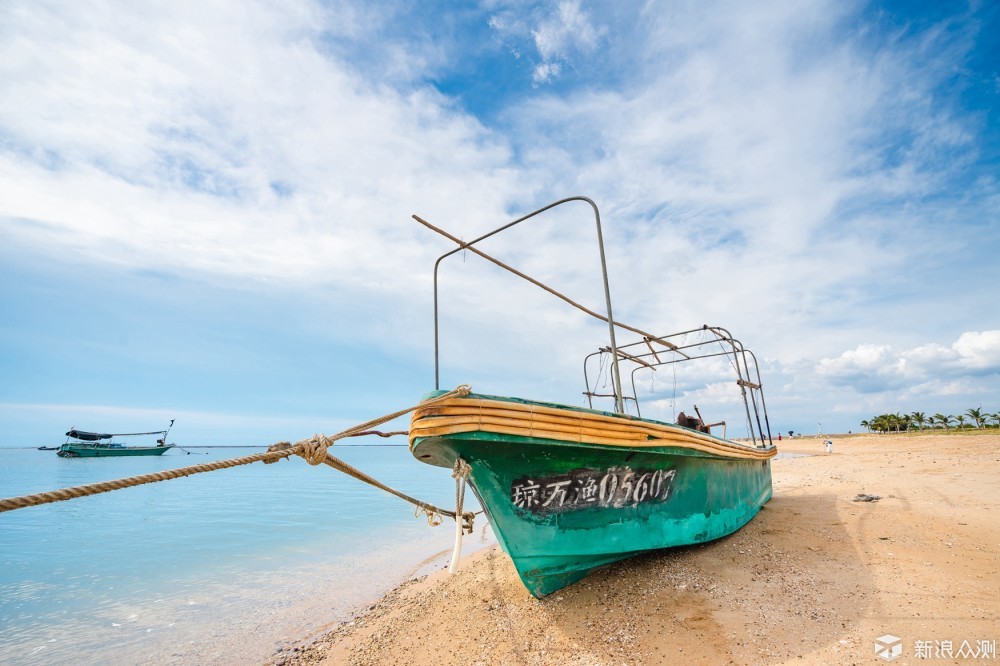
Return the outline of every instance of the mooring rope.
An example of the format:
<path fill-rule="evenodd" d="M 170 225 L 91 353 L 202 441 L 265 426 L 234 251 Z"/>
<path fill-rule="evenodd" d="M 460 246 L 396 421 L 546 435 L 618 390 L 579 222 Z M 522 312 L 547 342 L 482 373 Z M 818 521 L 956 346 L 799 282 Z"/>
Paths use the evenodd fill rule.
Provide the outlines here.
<path fill-rule="evenodd" d="M 196 474 L 259 462 L 269 464 L 294 455 L 300 455 L 312 465 L 325 464 L 414 504 L 431 518 L 434 514 L 455 519 L 460 523 L 472 519 L 472 514 L 462 514 L 459 521 L 455 512 L 442 509 L 411 497 L 384 485 L 368 475 L 327 453 L 327 449 L 337 440 L 363 434 L 371 429 L 415 410 L 450 398 L 467 396 L 472 390 L 468 385 L 462 385 L 451 391 L 413 406 L 353 427 L 331 436 L 319 434 L 296 443 L 280 442 L 261 453 L 136 476 L 0 500 L 0 513 L 13 510 L 92 495 L 135 486 L 189 476 Z"/>
<path fill-rule="evenodd" d="M 474 528 L 471 518 L 467 522 L 465 517 L 470 514 L 463 513 L 463 508 L 466 483 L 471 467 L 462 457 L 456 457 L 452 475 L 456 482 L 456 503 L 455 516 L 461 515 L 463 520 L 456 519 L 456 539 L 451 563 L 449 569 L 449 574 L 454 574 L 457 570 L 461 553 L 463 534 L 467 532 L 471 534 Z"/>

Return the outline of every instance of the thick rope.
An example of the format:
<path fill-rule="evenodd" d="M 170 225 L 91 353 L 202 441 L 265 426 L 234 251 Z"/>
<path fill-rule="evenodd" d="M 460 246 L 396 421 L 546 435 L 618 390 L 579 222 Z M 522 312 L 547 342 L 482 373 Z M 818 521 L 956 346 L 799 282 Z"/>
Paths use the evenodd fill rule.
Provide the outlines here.
<path fill-rule="evenodd" d="M 343 438 L 355 436 L 365 431 L 388 422 L 422 407 L 427 407 L 450 398 L 467 396 L 472 390 L 468 385 L 461 385 L 452 391 L 437 397 L 425 401 L 418 405 L 389 414 L 348 429 L 329 437 L 321 434 L 317 434 L 306 440 L 302 440 L 293 445 L 286 442 L 281 442 L 269 447 L 269 451 L 285 450 L 290 447 L 297 454 L 303 457 L 312 465 L 318 465 L 325 462 L 326 450 L 336 441 Z"/>
<path fill-rule="evenodd" d="M 463 513 L 462 509 L 464 502 L 467 479 L 471 472 L 471 467 L 462 457 L 457 457 L 453 469 L 452 477 L 456 479 L 456 515 L 463 515 L 462 527 L 465 534 L 472 534 L 474 531 L 474 513 L 468 512 Z"/>
<path fill-rule="evenodd" d="M 132 477 L 96 483 L 0 500 L 0 512 L 2 512 L 97 494 L 139 485 L 179 478 L 210 471 L 248 464 L 259 461 L 272 462 L 294 454 L 294 451 L 268 452 L 243 457 L 219 461 Z"/>
<path fill-rule="evenodd" d="M 417 512 L 422 511 L 427 515 L 429 524 L 440 524 L 440 515 L 455 519 L 457 514 L 455 512 L 439 508 L 431 504 L 423 502 L 383 484 L 374 478 L 343 461 L 327 453 L 322 463 L 327 465 L 352 477 L 389 493 L 415 505 Z M 457 521 L 463 524 L 473 520 L 474 514 L 467 512 L 462 514 L 462 521 Z M 435 515 L 439 516 L 436 523 L 434 519 Z"/>
<path fill-rule="evenodd" d="M 283 442 L 273 445 L 265 452 L 242 457 L 218 461 L 131 477 L 0 500 L 0 513 L 8 511 L 107 492 L 114 490 L 189 476 L 205 472 L 249 464 L 260 461 L 269 464 L 292 455 L 300 455 L 313 465 L 323 463 L 395 495 L 414 504 L 429 514 L 436 514 L 455 518 L 455 513 L 420 501 L 392 489 L 360 471 L 326 453 L 328 447 L 339 439 L 358 435 L 365 431 L 420 408 L 454 397 L 464 397 L 472 391 L 468 385 L 463 385 L 447 393 L 414 406 L 345 430 L 332 436 L 316 435 L 293 445 Z"/>
<path fill-rule="evenodd" d="M 456 482 L 456 503 L 455 516 L 462 516 L 463 520 L 456 519 L 456 539 L 449 571 L 450 575 L 456 573 L 461 553 L 463 535 L 466 531 L 471 534 L 474 528 L 472 518 L 466 519 L 467 514 L 463 513 L 463 507 L 467 477 L 471 471 L 469 464 L 460 457 L 456 457 L 452 475 Z"/>

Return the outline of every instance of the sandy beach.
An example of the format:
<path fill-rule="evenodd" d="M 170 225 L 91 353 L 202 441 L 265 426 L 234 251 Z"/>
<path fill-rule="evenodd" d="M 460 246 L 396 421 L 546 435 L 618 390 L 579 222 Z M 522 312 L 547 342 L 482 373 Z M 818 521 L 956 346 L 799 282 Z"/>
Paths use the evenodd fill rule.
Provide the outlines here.
<path fill-rule="evenodd" d="M 780 452 L 807 454 L 773 461 L 774 497 L 751 523 L 735 534 L 709 544 L 647 554 L 612 566 L 540 601 L 523 589 L 508 558 L 496 546 L 464 558 L 457 576 L 441 571 L 401 585 L 372 607 L 313 641 L 276 651 L 269 664 L 407 664 L 411 666 L 455 664 L 840 664 L 885 663 L 876 654 L 876 640 L 887 635 L 898 639 L 903 651 L 892 663 L 990 663 L 997 659 L 1000 627 L 1000 434 L 921 434 L 834 436 L 834 453 L 826 454 L 821 438 L 780 441 Z M 853 501 L 861 493 L 882 497 L 876 501 Z"/>

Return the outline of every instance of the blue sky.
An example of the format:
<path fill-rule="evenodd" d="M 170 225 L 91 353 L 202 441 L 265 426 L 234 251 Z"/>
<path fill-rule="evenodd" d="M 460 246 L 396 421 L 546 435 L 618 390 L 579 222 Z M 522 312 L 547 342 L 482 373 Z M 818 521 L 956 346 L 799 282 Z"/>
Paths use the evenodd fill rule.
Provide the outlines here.
<path fill-rule="evenodd" d="M 987 2 L 480 2 L 220 2 L 155 6 L 130 3 L 5 2 L 0 10 L 0 446 L 54 444 L 69 427 L 110 431 L 157 428 L 177 418 L 172 439 L 183 444 L 263 444 L 335 430 L 412 403 L 433 386 L 431 265 L 450 245 L 411 221 L 413 213 L 468 239 L 555 199 L 585 194 L 601 205 L 616 318 L 661 334 L 711 323 L 726 326 L 759 356 L 774 431 L 858 431 L 860 420 L 885 412 L 1000 411 L 1000 323 L 995 294 L 1000 283 L 1000 120 L 1000 7 Z M 582 356 L 606 343 L 607 330 L 467 256 L 450 261 L 442 272 L 443 385 L 472 384 L 477 391 L 580 404 Z M 602 305 L 591 217 L 577 206 L 483 247 L 595 309 Z M 670 412 L 697 404 L 711 415 L 731 408 L 711 387 L 698 391 L 661 374 L 642 391 Z"/>

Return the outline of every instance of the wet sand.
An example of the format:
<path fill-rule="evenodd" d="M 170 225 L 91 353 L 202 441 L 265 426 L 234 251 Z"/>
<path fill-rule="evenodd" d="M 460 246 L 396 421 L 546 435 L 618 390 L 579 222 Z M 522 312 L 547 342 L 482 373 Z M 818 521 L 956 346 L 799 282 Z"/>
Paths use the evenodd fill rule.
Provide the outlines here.
<path fill-rule="evenodd" d="M 903 654 L 892 663 L 983 663 L 1000 636 L 1000 434 L 834 436 L 834 453 L 826 454 L 821 438 L 780 441 L 781 452 L 811 454 L 773 462 L 774 497 L 751 523 L 733 535 L 711 543 L 640 556 L 612 566 L 540 601 L 524 590 L 508 558 L 495 546 L 464 559 L 456 576 L 440 571 L 397 587 L 374 606 L 315 640 L 274 653 L 270 664 L 405 664 L 409 666 L 459 664 L 834 664 L 883 663 L 875 654 L 875 640 L 888 634 L 901 639 Z M 860 493 L 882 496 L 874 502 L 852 501 Z"/>

